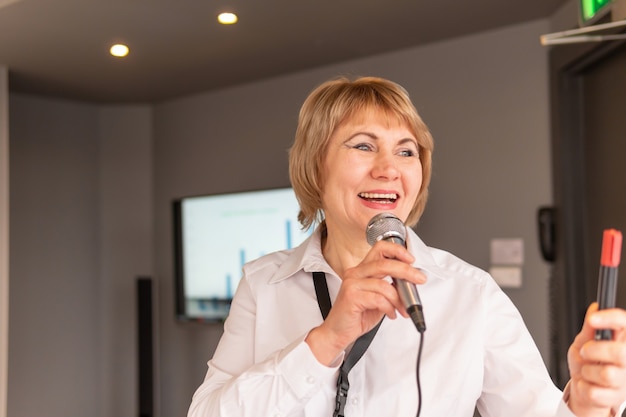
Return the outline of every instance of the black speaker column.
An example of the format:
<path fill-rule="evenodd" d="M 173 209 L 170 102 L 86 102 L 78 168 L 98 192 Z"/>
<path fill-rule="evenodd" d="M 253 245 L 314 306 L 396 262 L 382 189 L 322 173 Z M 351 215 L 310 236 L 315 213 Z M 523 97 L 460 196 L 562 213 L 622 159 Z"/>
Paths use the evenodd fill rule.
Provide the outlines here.
<path fill-rule="evenodd" d="M 137 280 L 137 311 L 138 347 L 138 385 L 139 417 L 152 417 L 154 414 L 154 379 L 153 368 L 154 360 L 153 337 L 153 301 L 152 278 L 139 277 Z"/>

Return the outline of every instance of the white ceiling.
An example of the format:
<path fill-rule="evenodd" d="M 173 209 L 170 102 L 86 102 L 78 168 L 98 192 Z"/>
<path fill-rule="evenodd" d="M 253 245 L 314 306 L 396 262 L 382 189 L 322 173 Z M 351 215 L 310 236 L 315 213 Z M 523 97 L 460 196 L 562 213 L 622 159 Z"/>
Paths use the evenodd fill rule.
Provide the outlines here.
<path fill-rule="evenodd" d="M 58 0 L 0 0 L 0 64 L 9 67 L 10 91 L 30 93 L 105 103 L 152 102 L 252 81 L 324 65 L 547 17 L 569 0 L 458 0 L 452 1 L 398 0 Z M 223 27 L 216 22 L 216 14 L 228 8 L 239 14 L 239 24 Z M 127 43 L 132 52 L 125 60 L 108 56 L 109 45 L 119 41 Z"/>

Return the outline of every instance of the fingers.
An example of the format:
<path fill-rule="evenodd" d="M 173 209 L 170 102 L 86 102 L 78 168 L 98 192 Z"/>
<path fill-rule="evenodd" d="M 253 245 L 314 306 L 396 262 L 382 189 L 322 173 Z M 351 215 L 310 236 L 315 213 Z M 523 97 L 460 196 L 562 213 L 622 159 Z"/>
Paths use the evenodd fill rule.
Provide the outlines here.
<path fill-rule="evenodd" d="M 321 325 L 310 331 L 305 340 L 320 363 L 329 364 L 343 350 L 360 336 L 373 328 L 384 315 L 395 320 L 399 314 L 408 318 L 409 316 L 390 277 L 405 280 L 415 284 L 424 284 L 427 278 L 424 273 L 411 265 L 414 259 L 404 246 L 380 240 L 370 250 L 362 261 L 352 268 L 348 268 L 341 273 L 342 283 L 339 292 L 327 317 Z"/>
<path fill-rule="evenodd" d="M 321 325 L 311 331 L 305 340 L 320 363 L 328 365 L 343 351 L 360 336 L 373 328 L 381 319 L 384 314 L 394 320 L 397 316 L 397 312 L 403 307 L 394 299 L 398 299 L 397 292 L 389 282 L 383 280 L 367 279 L 351 279 L 343 282 L 342 286 L 337 298 L 326 319 Z"/>
<path fill-rule="evenodd" d="M 381 279 L 391 277 L 408 281 L 417 285 L 425 283 L 427 279 L 426 275 L 420 270 L 408 264 L 396 260 L 395 259 L 378 259 L 364 263 L 355 268 L 347 270 L 344 274 L 343 279 Z"/>
<path fill-rule="evenodd" d="M 600 364 L 611 364 L 617 366 L 626 368 L 626 345 L 620 341 L 601 341 L 603 342 L 588 343 L 584 344 L 580 350 L 579 354 L 582 360 L 593 363 Z"/>
<path fill-rule="evenodd" d="M 409 317 L 397 291 L 391 282 L 390 277 L 406 280 L 415 284 L 421 284 L 427 281 L 424 273 L 411 265 L 414 260 L 413 256 L 401 245 L 383 241 L 376 243 L 370 250 L 364 259 L 356 266 L 346 269 L 342 274 L 342 283 L 339 293 L 327 318 L 323 324 L 323 330 L 332 334 L 334 340 L 338 340 L 337 345 L 353 342 L 360 335 L 368 331 L 377 324 L 384 315 L 392 319 L 397 318 L 398 313 L 404 317 Z"/>
<path fill-rule="evenodd" d="M 381 312 L 393 319 L 396 318 L 396 311 L 399 311 L 402 315 L 407 316 L 396 289 L 389 281 L 381 279 L 383 277 L 369 277 L 359 278 L 352 277 L 344 279 L 341 292 L 337 302 L 340 303 L 344 299 L 352 304 L 353 308 L 359 312 L 363 312 L 369 310 L 376 310 Z"/>
<path fill-rule="evenodd" d="M 411 265 L 415 259 L 403 246 L 389 242 L 383 241 L 379 241 L 374 245 L 372 249 L 361 263 L 357 266 L 359 272 L 366 278 L 383 278 L 388 276 L 406 280 L 415 284 L 422 284 L 426 282 L 427 278 L 425 274 L 420 270 Z"/>
<path fill-rule="evenodd" d="M 626 311 L 619 309 L 598 310 L 597 302 L 588 308 L 582 329 L 569 349 L 568 358 L 572 380 L 572 398 L 579 407 L 606 408 L 621 404 L 626 398 L 626 337 L 624 329 L 626 329 Z M 614 331 L 614 340 L 595 340 L 595 330 L 607 328 Z"/>
<path fill-rule="evenodd" d="M 587 380 L 581 379 L 571 382 L 576 385 L 572 387 L 572 393 L 577 392 L 576 401 L 581 403 L 588 407 L 603 409 L 610 409 L 620 404 L 624 394 L 623 393 L 621 387 L 605 387 L 591 383 Z"/>
<path fill-rule="evenodd" d="M 590 320 L 593 315 L 598 311 L 598 304 L 594 302 L 588 308 L 583 322 L 583 326 L 579 334 L 575 340 L 581 339 L 581 346 L 586 340 L 590 340 L 594 339 L 595 331 L 596 330 L 591 324 Z"/>
<path fill-rule="evenodd" d="M 613 309 L 598 310 L 596 308 L 593 310 L 588 310 L 588 316 L 586 320 L 591 328 L 596 329 L 609 329 L 613 330 L 614 336 L 614 340 L 626 341 L 626 313 L 624 310 L 615 308 Z"/>
<path fill-rule="evenodd" d="M 398 298 L 397 293 L 391 284 L 384 280 L 370 279 L 351 279 L 343 281 L 340 291 L 326 319 L 319 328 L 326 335 L 323 340 L 335 347 L 339 347 L 343 349 L 355 341 L 358 337 L 372 329 L 381 319 L 385 315 L 393 319 L 397 318 L 397 309 L 402 307 L 394 300 Z"/>
<path fill-rule="evenodd" d="M 388 241 L 382 240 L 377 242 L 376 242 L 366 257 L 366 258 L 373 255 L 378 257 L 380 256 L 391 259 L 395 259 L 409 264 L 413 262 L 414 258 L 408 250 L 402 245 Z"/>
<path fill-rule="evenodd" d="M 347 289 L 351 286 L 364 292 L 353 299 L 363 302 L 367 299 L 370 308 L 378 309 L 391 318 L 395 318 L 397 310 L 404 318 L 408 316 L 396 289 L 390 282 L 390 277 L 408 281 L 416 285 L 426 283 L 426 275 L 420 270 L 411 265 L 415 258 L 403 246 L 389 242 L 382 241 L 376 243 L 360 264 L 345 271 L 343 275 L 343 286 Z"/>
<path fill-rule="evenodd" d="M 626 323 L 626 311 L 619 309 L 598 310 L 597 303 L 592 303 L 588 309 L 581 331 L 576 337 L 568 352 L 572 359 L 579 363 L 594 364 L 607 364 L 626 368 Z M 595 332 L 600 329 L 612 329 L 614 332 L 614 339 L 610 341 L 595 341 Z"/>
<path fill-rule="evenodd" d="M 595 364 L 591 363 L 582 367 L 580 374 L 582 378 L 586 383 L 591 384 L 597 387 L 606 388 L 620 388 L 616 381 L 620 381 L 623 376 L 624 371 L 621 367 L 617 366 L 602 364 Z"/>

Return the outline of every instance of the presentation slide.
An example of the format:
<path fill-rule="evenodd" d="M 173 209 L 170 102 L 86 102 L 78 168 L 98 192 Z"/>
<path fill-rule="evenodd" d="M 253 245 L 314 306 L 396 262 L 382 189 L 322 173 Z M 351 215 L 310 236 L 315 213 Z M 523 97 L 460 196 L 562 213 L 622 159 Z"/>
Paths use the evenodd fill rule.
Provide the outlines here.
<path fill-rule="evenodd" d="M 303 232 L 297 220 L 299 207 L 292 188 L 279 189 L 211 196 L 187 198 L 182 201 L 182 219 L 184 286 L 185 298 L 192 300 L 222 300 L 231 299 L 241 277 L 243 264 L 271 252 L 295 247 L 309 236 L 312 229 Z"/>

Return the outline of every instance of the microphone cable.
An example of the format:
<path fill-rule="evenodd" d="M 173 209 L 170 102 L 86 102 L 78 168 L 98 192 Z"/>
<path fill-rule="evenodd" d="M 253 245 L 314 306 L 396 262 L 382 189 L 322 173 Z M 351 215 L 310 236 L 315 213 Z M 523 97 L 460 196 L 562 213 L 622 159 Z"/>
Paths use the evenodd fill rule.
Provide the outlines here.
<path fill-rule="evenodd" d="M 416 370 L 417 393 L 418 395 L 418 407 L 416 417 L 419 417 L 421 413 L 422 403 L 422 393 L 420 377 L 420 369 L 421 359 L 424 341 L 424 332 L 420 330 L 420 338 L 417 357 Z"/>
<path fill-rule="evenodd" d="M 404 305 L 412 321 L 420 335 L 417 360 L 416 365 L 416 376 L 418 400 L 418 407 L 416 416 L 419 417 L 421 413 L 422 403 L 422 393 L 420 377 L 420 367 L 426 326 L 422 309 L 422 304 L 416 286 L 405 281 L 396 279 L 392 277 L 393 281 L 397 288 L 400 298 Z M 366 237 L 369 244 L 373 246 L 378 240 L 384 240 L 399 244 L 406 248 L 406 226 L 400 219 L 393 214 L 388 212 L 382 212 L 374 216 L 369 222 L 366 228 Z"/>

